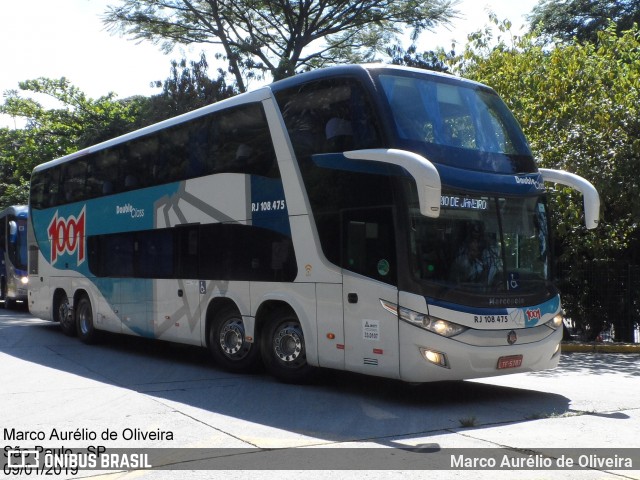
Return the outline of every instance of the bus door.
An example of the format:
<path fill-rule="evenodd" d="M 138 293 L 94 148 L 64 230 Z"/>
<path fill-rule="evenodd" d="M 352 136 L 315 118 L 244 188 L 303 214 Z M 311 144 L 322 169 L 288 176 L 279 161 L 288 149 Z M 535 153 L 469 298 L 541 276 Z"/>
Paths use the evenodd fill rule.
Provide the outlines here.
<path fill-rule="evenodd" d="M 397 304 L 398 292 L 396 285 L 397 272 L 393 212 L 392 207 L 376 207 L 373 208 L 343 210 L 341 222 L 343 281 L 344 327 L 345 335 L 345 365 L 348 370 L 375 375 L 394 377 L 399 377 L 398 334 L 398 318 L 382 307 L 381 299 Z"/>

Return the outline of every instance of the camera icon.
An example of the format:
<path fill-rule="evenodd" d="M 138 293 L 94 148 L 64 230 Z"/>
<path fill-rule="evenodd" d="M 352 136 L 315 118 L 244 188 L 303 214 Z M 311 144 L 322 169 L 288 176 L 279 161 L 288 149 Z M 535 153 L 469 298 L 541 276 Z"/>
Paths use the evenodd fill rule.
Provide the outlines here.
<path fill-rule="evenodd" d="M 39 464 L 39 452 L 35 449 L 11 449 L 7 451 L 7 466 L 10 468 L 37 468 Z"/>

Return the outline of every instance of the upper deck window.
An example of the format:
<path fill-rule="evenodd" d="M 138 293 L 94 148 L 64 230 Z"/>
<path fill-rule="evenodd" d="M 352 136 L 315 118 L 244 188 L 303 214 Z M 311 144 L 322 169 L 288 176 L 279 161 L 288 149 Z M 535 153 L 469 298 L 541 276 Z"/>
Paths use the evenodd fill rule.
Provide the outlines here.
<path fill-rule="evenodd" d="M 31 191 L 31 206 L 37 210 L 142 188 L 165 184 L 218 173 L 237 173 L 279 179 L 280 175 L 265 113 L 261 103 L 249 103 L 217 111 L 160 129 L 148 134 L 130 139 L 48 168 L 37 170 L 32 174 Z"/>

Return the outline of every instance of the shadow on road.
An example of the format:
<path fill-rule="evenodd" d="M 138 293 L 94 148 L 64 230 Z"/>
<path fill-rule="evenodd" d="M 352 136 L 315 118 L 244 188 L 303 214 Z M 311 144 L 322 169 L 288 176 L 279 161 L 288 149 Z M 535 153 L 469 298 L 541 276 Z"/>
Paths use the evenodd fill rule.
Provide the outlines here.
<path fill-rule="evenodd" d="M 501 423 L 531 421 L 535 418 L 562 414 L 569 411 L 569 399 L 558 394 L 473 382 L 445 382 L 413 386 L 397 381 L 327 370 L 322 373 L 314 384 L 302 386 L 281 384 L 264 374 L 234 375 L 219 369 L 211 364 L 208 353 L 204 349 L 125 336 L 107 335 L 101 345 L 87 346 L 76 339 L 64 336 L 56 324 L 33 319 L 27 313 L 0 311 L 0 353 L 89 380 L 123 388 L 150 396 L 167 405 L 177 404 L 176 408 L 191 407 L 206 412 L 330 441 L 374 440 L 384 444 L 387 438 L 399 435 L 425 437 L 465 428 L 483 428 Z M 582 367 L 576 361 L 571 368 L 589 368 L 588 359 L 581 359 Z"/>

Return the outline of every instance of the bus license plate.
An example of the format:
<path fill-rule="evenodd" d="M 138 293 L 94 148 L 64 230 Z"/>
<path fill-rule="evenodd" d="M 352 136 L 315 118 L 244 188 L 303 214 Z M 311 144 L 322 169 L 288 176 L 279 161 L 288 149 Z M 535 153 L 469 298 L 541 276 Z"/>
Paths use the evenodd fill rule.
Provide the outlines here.
<path fill-rule="evenodd" d="M 516 368 L 521 366 L 523 361 L 523 355 L 514 355 L 510 356 L 500 357 L 498 361 L 497 369 L 505 369 Z"/>

